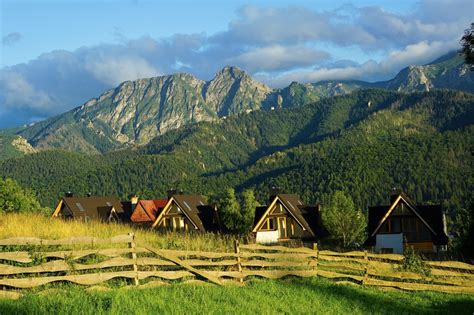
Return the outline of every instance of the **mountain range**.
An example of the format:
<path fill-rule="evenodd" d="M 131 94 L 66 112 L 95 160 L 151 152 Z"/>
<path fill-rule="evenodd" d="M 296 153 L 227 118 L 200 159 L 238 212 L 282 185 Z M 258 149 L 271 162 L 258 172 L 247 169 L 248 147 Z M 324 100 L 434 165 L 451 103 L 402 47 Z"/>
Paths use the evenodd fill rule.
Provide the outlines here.
<path fill-rule="evenodd" d="M 33 190 L 43 205 L 53 207 L 63 192 L 70 190 L 81 196 L 89 192 L 95 195 L 115 195 L 125 199 L 135 192 L 142 198 L 165 197 L 167 189 L 180 188 L 187 192 L 204 194 L 210 198 L 233 186 L 239 191 L 248 188 L 254 188 L 260 202 L 265 203 L 270 187 L 277 186 L 286 192 L 298 192 L 306 202 L 325 202 L 335 190 L 347 190 L 358 206 L 364 210 L 368 205 L 385 204 L 392 188 L 400 188 L 417 201 L 441 202 L 448 211 L 454 207 L 467 207 L 472 201 L 474 160 L 472 156 L 474 133 L 474 94 L 444 90 L 408 94 L 377 89 L 363 89 L 344 95 L 323 99 L 300 107 L 271 111 L 256 111 L 213 122 L 204 121 L 168 131 L 141 147 L 110 152 L 98 156 L 60 150 L 47 150 L 0 162 L 0 175 L 15 179 L 23 186 Z"/>
<path fill-rule="evenodd" d="M 218 121 L 232 116 L 257 110 L 273 110 L 298 107 L 315 102 L 324 98 L 347 94 L 359 89 L 376 88 L 408 93 L 443 88 L 474 92 L 474 74 L 463 62 L 463 58 L 452 52 L 427 65 L 406 67 L 392 80 L 372 83 L 360 81 L 327 81 L 303 84 L 295 82 L 284 88 L 274 89 L 254 80 L 243 71 L 235 67 L 226 67 L 219 71 L 211 81 L 204 81 L 196 78 L 189 74 L 177 74 L 125 82 L 101 95 L 70 111 L 26 127 L 0 131 L 0 147 L 3 152 L 0 159 L 48 149 L 60 149 L 88 153 L 104 153 L 116 150 L 146 145 L 156 137 L 189 124 L 204 121 Z"/>

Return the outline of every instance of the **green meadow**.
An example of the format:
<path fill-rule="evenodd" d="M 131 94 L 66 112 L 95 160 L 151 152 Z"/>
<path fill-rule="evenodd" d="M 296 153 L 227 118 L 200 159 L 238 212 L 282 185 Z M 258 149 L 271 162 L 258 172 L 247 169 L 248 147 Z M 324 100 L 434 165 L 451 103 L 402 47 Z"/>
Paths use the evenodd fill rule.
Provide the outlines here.
<path fill-rule="evenodd" d="M 321 278 L 309 278 L 303 279 L 290 278 L 281 280 L 252 280 L 244 286 L 229 285 L 225 286 L 181 284 L 164 286 L 146 289 L 118 288 L 107 292 L 87 291 L 74 285 L 51 290 L 41 295 L 27 295 L 18 300 L 0 300 L 0 314 L 178 314 L 273 314 L 288 313 L 295 314 L 306 313 L 331 314 L 472 314 L 474 310 L 474 296 L 419 292 L 387 291 L 377 288 L 364 287 L 347 284 L 337 284 Z"/>

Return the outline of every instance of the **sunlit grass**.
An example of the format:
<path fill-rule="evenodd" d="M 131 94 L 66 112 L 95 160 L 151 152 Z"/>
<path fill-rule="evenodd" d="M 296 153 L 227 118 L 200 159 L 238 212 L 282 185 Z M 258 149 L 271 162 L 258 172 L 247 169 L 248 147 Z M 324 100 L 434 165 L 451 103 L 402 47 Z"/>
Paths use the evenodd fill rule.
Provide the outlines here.
<path fill-rule="evenodd" d="M 36 314 L 175 314 L 281 314 L 451 314 L 472 314 L 474 307 L 474 296 L 440 294 L 442 293 L 385 291 L 375 288 L 334 284 L 328 280 L 318 278 L 298 279 L 292 278 L 284 280 L 255 280 L 243 287 L 236 286 L 192 285 L 173 285 L 147 289 L 121 288 L 106 292 L 88 292 L 76 286 L 43 295 L 28 295 L 16 301 L 8 300 L 0 300 L 0 313 L 7 314 L 29 313 Z"/>
<path fill-rule="evenodd" d="M 233 249 L 233 242 L 236 237 L 229 235 L 219 235 L 211 233 L 189 233 L 161 232 L 148 228 L 144 228 L 122 224 L 108 224 L 95 221 L 91 221 L 86 223 L 78 221 L 64 221 L 60 219 L 52 219 L 36 214 L 2 214 L 0 217 L 0 239 L 23 236 L 44 238 L 45 239 L 58 239 L 76 236 L 92 236 L 102 238 L 107 238 L 118 235 L 134 232 L 137 244 L 146 244 L 162 248 L 190 250 L 217 251 L 229 251 Z"/>

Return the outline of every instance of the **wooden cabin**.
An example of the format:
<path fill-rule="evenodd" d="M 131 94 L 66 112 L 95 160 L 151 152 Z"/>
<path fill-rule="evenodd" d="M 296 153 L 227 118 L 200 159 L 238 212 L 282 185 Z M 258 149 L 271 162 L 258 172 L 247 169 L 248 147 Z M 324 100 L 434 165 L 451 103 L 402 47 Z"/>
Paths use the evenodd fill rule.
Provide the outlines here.
<path fill-rule="evenodd" d="M 448 240 L 445 216 L 440 205 L 416 205 L 404 192 L 397 191 L 392 194 L 390 201 L 390 205 L 384 206 L 369 207 L 368 238 L 364 245 L 374 247 L 375 251 L 379 252 L 403 254 L 406 248 L 412 248 L 416 251 L 426 253 L 433 253 L 446 250 Z"/>
<path fill-rule="evenodd" d="M 271 243 L 282 242 L 292 240 L 315 241 L 327 235 L 326 231 L 322 226 L 320 216 L 320 205 L 304 205 L 297 194 L 277 194 L 270 197 L 270 205 L 262 207 L 257 207 L 252 232 L 255 233 L 257 243 Z"/>
<path fill-rule="evenodd" d="M 130 221 L 133 223 L 143 225 L 152 225 L 155 221 L 157 216 L 162 212 L 168 201 L 168 199 L 150 200 L 140 200 L 134 203 L 132 198 L 133 211 L 130 217 Z"/>
<path fill-rule="evenodd" d="M 197 195 L 190 195 L 177 194 L 170 196 L 166 204 L 156 218 L 151 228 L 187 231 L 210 232 L 216 232 L 221 231 L 221 225 L 217 211 L 214 207 L 208 205 L 202 197 Z"/>
<path fill-rule="evenodd" d="M 124 214 L 124 211 L 122 205 L 118 199 L 114 197 L 98 197 L 94 196 L 84 197 L 78 197 L 70 196 L 68 197 L 64 197 L 60 200 L 53 213 L 51 218 L 76 219 L 85 221 L 94 220 L 98 220 L 106 222 L 116 222 L 121 221 Z"/>

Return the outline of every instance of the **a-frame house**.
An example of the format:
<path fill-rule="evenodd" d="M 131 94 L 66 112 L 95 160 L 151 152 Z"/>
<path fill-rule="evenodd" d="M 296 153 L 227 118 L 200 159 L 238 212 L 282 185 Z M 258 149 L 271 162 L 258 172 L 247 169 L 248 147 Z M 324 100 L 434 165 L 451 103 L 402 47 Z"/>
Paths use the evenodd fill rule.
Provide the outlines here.
<path fill-rule="evenodd" d="M 270 205 L 262 207 L 257 207 L 252 232 L 255 233 L 257 243 L 271 243 L 282 242 L 291 240 L 316 241 L 328 235 L 327 232 L 321 224 L 320 205 L 305 205 L 297 194 L 276 194 L 270 197 Z"/>
<path fill-rule="evenodd" d="M 404 193 L 400 191 L 395 191 L 392 195 L 390 201 L 390 205 L 386 206 L 369 207 L 368 238 L 364 245 L 367 246 L 373 246 L 376 251 L 381 252 L 390 252 L 402 254 L 407 247 L 412 248 L 417 252 L 432 253 L 446 250 L 448 240 L 445 216 L 440 205 L 417 205 Z"/>
<path fill-rule="evenodd" d="M 210 205 L 206 204 L 205 200 L 201 196 L 195 195 L 190 195 L 174 194 L 169 197 L 168 201 L 161 212 L 157 216 L 151 228 L 185 231 L 208 232 L 217 232 L 221 231 L 221 225 L 218 214 L 216 209 Z"/>
<path fill-rule="evenodd" d="M 86 221 L 95 220 L 99 220 L 105 222 L 116 222 L 121 221 L 124 214 L 124 211 L 122 205 L 118 199 L 114 197 L 98 197 L 94 196 L 84 197 L 79 197 L 70 196 L 61 198 L 52 215 L 52 218 L 73 219 Z"/>

